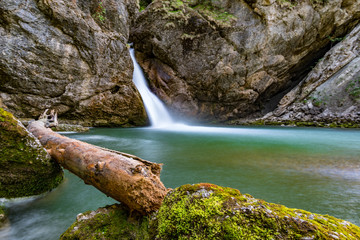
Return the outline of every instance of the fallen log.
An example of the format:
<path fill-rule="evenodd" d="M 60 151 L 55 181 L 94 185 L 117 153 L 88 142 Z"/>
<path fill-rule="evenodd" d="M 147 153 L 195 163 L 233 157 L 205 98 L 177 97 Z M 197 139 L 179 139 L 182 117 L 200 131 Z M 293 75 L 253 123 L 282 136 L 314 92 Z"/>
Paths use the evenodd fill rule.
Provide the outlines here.
<path fill-rule="evenodd" d="M 143 160 L 135 156 L 105 149 L 57 134 L 50 129 L 45 127 L 44 121 L 34 121 L 28 125 L 29 131 L 39 139 L 41 143 L 53 158 L 63 167 L 83 179 L 86 184 L 92 185 L 107 195 L 128 206 L 131 211 L 135 210 L 140 213 L 145 215 L 155 211 L 159 208 L 168 190 L 160 180 L 161 165 Z"/>

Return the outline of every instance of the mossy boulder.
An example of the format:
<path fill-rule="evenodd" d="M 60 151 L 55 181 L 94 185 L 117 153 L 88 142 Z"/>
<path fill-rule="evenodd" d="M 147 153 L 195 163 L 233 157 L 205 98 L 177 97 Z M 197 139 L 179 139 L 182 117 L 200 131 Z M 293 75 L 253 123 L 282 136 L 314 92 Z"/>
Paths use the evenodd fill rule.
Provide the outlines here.
<path fill-rule="evenodd" d="M 330 216 L 314 214 L 303 210 L 293 209 L 277 204 L 269 203 L 246 194 L 242 194 L 236 189 L 222 187 L 210 184 L 196 184 L 194 185 L 184 185 L 170 192 L 165 199 L 155 218 L 153 218 L 150 224 L 151 239 L 359 239 L 360 235 L 360 228 L 348 222 Z"/>
<path fill-rule="evenodd" d="M 63 172 L 60 166 L 55 162 L 51 158 L 44 148 L 43 148 L 38 140 L 30 133 L 26 129 L 13 115 L 2 108 L 0 108 L 0 149 L 1 153 L 0 158 L 0 197 L 9 198 L 22 197 L 36 195 L 43 193 L 52 189 L 58 185 L 63 180 Z"/>
<path fill-rule="evenodd" d="M 168 193 L 164 200 L 160 209 L 151 216 L 139 218 L 133 223 L 128 223 L 129 213 L 118 205 L 102 208 L 94 212 L 89 212 L 79 215 L 77 221 L 62 235 L 61 239 L 355 239 L 360 239 L 360 228 L 346 221 L 326 215 L 315 214 L 302 210 L 288 208 L 278 204 L 268 203 L 262 200 L 256 199 L 247 194 L 241 194 L 238 190 L 214 185 L 201 183 L 193 185 L 184 185 Z"/>
<path fill-rule="evenodd" d="M 76 221 L 66 232 L 61 235 L 60 240 L 64 240 L 75 239 L 79 240 L 92 239 L 142 239 L 149 239 L 148 232 L 148 217 L 138 216 L 131 216 L 128 210 L 120 204 L 115 204 L 113 205 L 104 207 L 94 211 L 89 211 L 78 215 Z"/>
<path fill-rule="evenodd" d="M 6 224 L 7 220 L 7 219 L 4 207 L 2 206 L 0 206 L 0 229 Z"/>

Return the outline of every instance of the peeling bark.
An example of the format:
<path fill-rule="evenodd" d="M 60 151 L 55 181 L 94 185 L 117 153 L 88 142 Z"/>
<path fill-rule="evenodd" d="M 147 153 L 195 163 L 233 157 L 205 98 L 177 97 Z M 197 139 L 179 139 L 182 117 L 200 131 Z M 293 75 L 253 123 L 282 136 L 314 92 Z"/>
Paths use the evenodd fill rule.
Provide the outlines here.
<path fill-rule="evenodd" d="M 44 122 L 38 121 L 34 121 L 28 127 L 29 131 L 36 136 L 54 159 L 62 166 L 83 179 L 86 184 L 92 185 L 107 195 L 121 202 L 129 207 L 131 211 L 135 210 L 145 215 L 157 210 L 160 206 L 168 190 L 160 180 L 161 164 L 154 163 L 143 160 L 135 156 L 105 149 L 60 135 L 45 127 Z"/>

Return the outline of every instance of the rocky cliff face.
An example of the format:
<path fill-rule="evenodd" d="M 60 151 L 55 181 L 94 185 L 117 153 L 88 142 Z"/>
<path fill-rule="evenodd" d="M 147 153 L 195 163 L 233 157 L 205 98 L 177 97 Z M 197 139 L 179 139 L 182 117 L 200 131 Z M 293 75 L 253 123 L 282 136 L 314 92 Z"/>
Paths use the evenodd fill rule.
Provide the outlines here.
<path fill-rule="evenodd" d="M 360 25 L 358 25 L 345 39 L 332 48 L 317 64 L 313 70 L 308 75 L 299 85 L 282 98 L 279 105 L 276 110 L 266 116 L 262 120 L 266 123 L 276 122 L 281 123 L 313 122 L 316 125 L 327 125 L 331 126 L 356 127 L 360 127 Z"/>
<path fill-rule="evenodd" d="M 138 10 L 135 1 L 125 0 L 120 1 L 112 0 L 103 1 L 97 0 L 10 0 L 0 2 L 0 96 L 4 104 L 18 117 L 37 117 L 47 108 L 52 108 L 58 111 L 61 119 L 66 119 L 90 125 L 135 125 L 146 123 L 146 114 L 140 97 L 132 82 L 132 64 L 128 51 L 127 45 L 130 23 Z"/>
<path fill-rule="evenodd" d="M 40 143 L 32 134 L 28 132 L 20 122 L 14 118 L 12 114 L 0 107 L 0 180 L 0 198 L 9 198 L 22 197 L 36 195 L 49 191 L 57 186 L 61 181 L 63 177 L 63 172 L 60 166 L 54 162 Z"/>
<path fill-rule="evenodd" d="M 265 112 L 274 107 L 281 96 L 281 92 L 297 84 L 310 69 L 310 65 L 327 51 L 334 42 L 347 33 L 359 22 L 360 12 L 360 1 L 337 0 L 331 1 L 312 0 L 304 1 L 254 0 L 240 1 L 226 0 L 222 1 L 190 0 L 181 1 L 173 0 L 155 0 L 140 14 L 132 31 L 132 40 L 135 44 L 135 49 L 140 52 L 138 58 L 150 80 L 152 89 L 174 110 L 180 113 L 208 120 L 222 121 L 244 117 L 260 111 Z"/>

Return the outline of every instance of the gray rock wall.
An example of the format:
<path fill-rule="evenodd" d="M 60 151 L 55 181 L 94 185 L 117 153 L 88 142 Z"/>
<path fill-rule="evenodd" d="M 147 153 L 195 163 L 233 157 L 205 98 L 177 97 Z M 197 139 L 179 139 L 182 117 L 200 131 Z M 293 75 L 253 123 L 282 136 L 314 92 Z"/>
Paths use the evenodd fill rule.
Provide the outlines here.
<path fill-rule="evenodd" d="M 282 99 L 276 110 L 264 117 L 265 121 L 279 122 L 292 121 L 317 122 L 332 123 L 338 125 L 360 123 L 360 25 L 359 25 L 339 43 L 330 50 L 317 64 L 314 68 L 300 84 L 286 95 Z"/>
<path fill-rule="evenodd" d="M 70 120 L 88 125 L 129 125 L 144 124 L 146 120 L 146 114 L 140 97 L 132 82 L 132 64 L 128 51 L 127 44 L 130 24 L 137 11 L 136 1 L 125 0 L 121 1 L 111 0 L 104 1 L 88 0 L 9 0 L 0 2 L 0 96 L 4 104 L 18 117 L 37 117 L 47 108 L 53 108 L 58 111 L 61 119 Z"/>
<path fill-rule="evenodd" d="M 274 97 L 283 91 L 297 83 L 310 69 L 310 65 L 325 53 L 336 38 L 345 36 L 359 21 L 360 11 L 360 1 L 288 1 L 266 0 L 241 1 L 227 0 L 222 1 L 190 0 L 183 1 L 169 0 L 165 1 L 155 0 L 138 17 L 131 36 L 136 50 L 142 53 L 137 55 L 150 80 L 153 90 L 176 112 L 210 121 L 221 121 L 246 117 L 256 112 L 264 110 L 265 106 L 275 101 Z"/>

